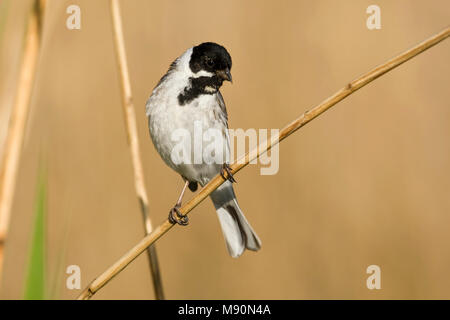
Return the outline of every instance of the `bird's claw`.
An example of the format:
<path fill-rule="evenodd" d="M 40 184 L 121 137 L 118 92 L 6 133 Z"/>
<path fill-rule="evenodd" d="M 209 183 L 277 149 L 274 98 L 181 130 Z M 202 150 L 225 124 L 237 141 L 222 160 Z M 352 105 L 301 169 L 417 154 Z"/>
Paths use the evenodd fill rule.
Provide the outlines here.
<path fill-rule="evenodd" d="M 178 224 L 184 226 L 188 225 L 189 223 L 189 218 L 185 215 L 181 214 L 181 213 L 179 210 L 180 206 L 181 205 L 177 204 L 170 210 L 168 218 L 170 223 L 174 224 Z"/>
<path fill-rule="evenodd" d="M 222 168 L 220 172 L 220 174 L 224 180 L 228 180 L 233 183 L 236 183 L 236 181 L 233 176 L 232 172 L 231 174 L 231 169 L 228 163 L 224 163 Z"/>

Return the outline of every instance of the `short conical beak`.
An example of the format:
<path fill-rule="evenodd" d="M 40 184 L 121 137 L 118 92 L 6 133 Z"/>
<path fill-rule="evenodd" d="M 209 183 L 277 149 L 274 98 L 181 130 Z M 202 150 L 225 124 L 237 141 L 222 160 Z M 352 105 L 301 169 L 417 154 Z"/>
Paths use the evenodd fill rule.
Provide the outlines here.
<path fill-rule="evenodd" d="M 217 74 L 221 79 L 226 80 L 232 82 L 232 76 L 229 69 L 228 68 L 224 70 L 221 70 L 217 71 Z"/>

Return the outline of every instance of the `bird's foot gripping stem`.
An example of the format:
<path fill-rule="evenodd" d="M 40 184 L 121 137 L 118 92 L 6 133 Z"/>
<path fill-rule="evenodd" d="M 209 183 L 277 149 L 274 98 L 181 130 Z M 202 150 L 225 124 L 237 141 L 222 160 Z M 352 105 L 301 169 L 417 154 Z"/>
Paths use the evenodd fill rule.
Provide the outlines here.
<path fill-rule="evenodd" d="M 236 181 L 233 176 L 232 172 L 231 174 L 231 169 L 228 163 L 224 163 L 222 168 L 220 172 L 220 174 L 224 180 L 228 180 L 233 183 L 236 183 Z"/>
<path fill-rule="evenodd" d="M 168 218 L 171 224 L 178 224 L 184 226 L 188 225 L 189 224 L 189 220 L 187 216 L 188 215 L 184 215 L 179 211 L 180 205 L 181 204 L 177 204 L 170 210 Z"/>

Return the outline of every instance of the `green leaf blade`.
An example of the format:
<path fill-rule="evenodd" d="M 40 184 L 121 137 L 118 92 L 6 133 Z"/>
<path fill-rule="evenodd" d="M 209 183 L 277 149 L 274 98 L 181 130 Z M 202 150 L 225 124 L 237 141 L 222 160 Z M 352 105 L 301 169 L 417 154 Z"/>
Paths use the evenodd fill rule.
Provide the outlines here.
<path fill-rule="evenodd" d="M 34 227 L 30 252 L 26 283 L 24 298 L 27 300 L 41 300 L 45 299 L 45 221 L 46 211 L 47 189 L 43 176 L 41 173 L 38 183 L 38 188 L 37 197 L 35 201 L 34 223 Z"/>

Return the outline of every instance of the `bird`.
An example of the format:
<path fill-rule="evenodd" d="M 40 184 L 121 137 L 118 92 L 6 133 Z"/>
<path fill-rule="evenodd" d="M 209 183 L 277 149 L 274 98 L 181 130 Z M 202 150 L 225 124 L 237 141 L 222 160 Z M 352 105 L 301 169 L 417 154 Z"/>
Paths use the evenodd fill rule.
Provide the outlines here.
<path fill-rule="evenodd" d="M 188 218 L 179 211 L 187 187 L 194 193 L 200 184 L 203 188 L 216 174 L 221 174 L 226 181 L 214 191 L 210 195 L 217 214 L 229 254 L 234 258 L 241 256 L 245 249 L 257 251 L 261 248 L 261 242 L 244 215 L 237 201 L 233 186 L 234 178 L 228 162 L 230 151 L 230 141 L 228 129 L 228 117 L 224 99 L 219 89 L 225 81 L 233 82 L 231 73 L 232 61 L 230 54 L 223 46 L 213 42 L 205 42 L 188 49 L 172 62 L 168 70 L 156 85 L 146 103 L 146 112 L 150 136 L 154 146 L 164 162 L 181 176 L 185 183 L 180 195 L 174 207 L 169 211 L 169 221 L 174 224 L 188 225 Z M 212 130 L 216 133 L 215 154 L 223 153 L 221 161 L 212 161 L 194 154 L 197 149 L 193 148 L 195 132 L 198 128 L 204 131 Z M 185 140 L 174 139 L 180 132 L 187 133 Z M 184 151 L 184 156 L 180 156 L 181 152 L 174 152 L 181 144 Z M 203 138 L 200 143 L 200 147 L 207 148 L 208 144 Z"/>

